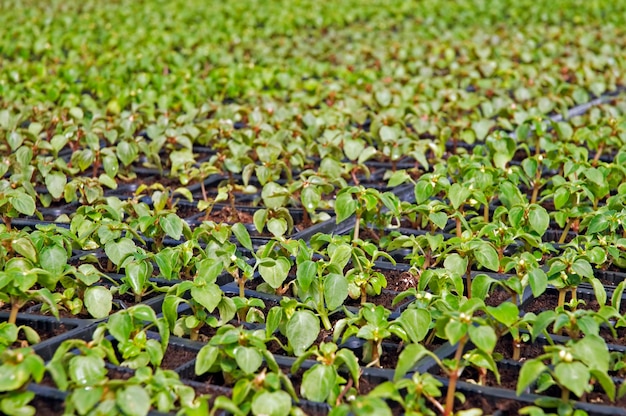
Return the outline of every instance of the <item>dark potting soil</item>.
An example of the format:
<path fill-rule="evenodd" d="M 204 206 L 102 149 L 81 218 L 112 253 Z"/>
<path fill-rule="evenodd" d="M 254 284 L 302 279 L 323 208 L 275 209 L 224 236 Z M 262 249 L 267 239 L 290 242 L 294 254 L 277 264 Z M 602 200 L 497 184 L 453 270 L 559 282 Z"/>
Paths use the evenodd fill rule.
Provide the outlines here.
<path fill-rule="evenodd" d="M 503 359 L 512 360 L 513 354 L 513 338 L 508 334 L 499 338 L 493 353 L 501 355 Z M 522 342 L 520 349 L 520 362 L 537 357 L 544 352 L 543 347 L 539 342 L 532 343 L 530 340 L 529 342 Z"/>
<path fill-rule="evenodd" d="M 197 351 L 186 348 L 181 347 L 170 343 L 167 348 L 165 353 L 160 367 L 165 370 L 165 369 L 169 369 L 173 370 L 194 359 L 197 355 Z"/>
<path fill-rule="evenodd" d="M 396 293 L 388 292 L 383 292 L 379 295 L 373 296 L 367 296 L 366 302 L 375 304 L 376 305 L 381 305 L 390 310 L 394 309 L 394 306 L 392 306 L 393 301 L 397 295 Z M 344 305 L 348 306 L 357 307 L 361 307 L 360 298 L 354 299 L 349 297 L 344 301 Z"/>
<path fill-rule="evenodd" d="M 417 287 L 419 278 L 408 271 L 394 270 L 374 269 L 385 275 L 387 281 L 387 285 L 386 289 L 393 291 L 400 292 L 406 291 L 410 288 L 414 288 Z"/>
<path fill-rule="evenodd" d="M 492 292 L 488 294 L 487 298 L 485 300 L 485 305 L 494 307 L 497 306 L 510 299 L 511 297 L 510 293 L 501 287 L 497 286 Z"/>
<path fill-rule="evenodd" d="M 500 383 L 498 383 L 495 374 L 490 371 L 487 371 L 484 377 L 484 386 L 503 388 L 512 390 L 516 390 L 519 373 L 518 369 L 507 366 L 498 365 L 498 370 L 500 374 Z M 474 384 L 478 384 L 480 379 L 480 375 L 478 370 L 472 367 L 466 367 L 463 371 L 459 379 Z M 447 377 L 443 371 L 438 366 L 434 374 L 440 377 Z"/>
<path fill-rule="evenodd" d="M 36 396 L 29 404 L 36 409 L 35 415 L 60 416 L 64 415 L 65 411 L 65 405 L 64 401 L 60 400 L 56 400 L 49 398 L 40 396 Z"/>
<path fill-rule="evenodd" d="M 551 291 L 549 291 L 542 294 L 541 296 L 531 299 L 525 303 L 523 309 L 525 313 L 532 312 L 538 314 L 546 310 L 554 310 L 558 304 L 558 293 Z M 585 304 L 579 306 L 580 309 L 584 309 L 598 311 L 600 306 L 595 299 L 590 300 L 579 296 L 578 300 L 582 299 L 585 300 Z M 620 313 L 625 314 L 626 312 L 626 304 L 623 302 L 620 308 Z M 568 292 L 566 296 L 566 303 L 571 300 L 571 294 Z"/>

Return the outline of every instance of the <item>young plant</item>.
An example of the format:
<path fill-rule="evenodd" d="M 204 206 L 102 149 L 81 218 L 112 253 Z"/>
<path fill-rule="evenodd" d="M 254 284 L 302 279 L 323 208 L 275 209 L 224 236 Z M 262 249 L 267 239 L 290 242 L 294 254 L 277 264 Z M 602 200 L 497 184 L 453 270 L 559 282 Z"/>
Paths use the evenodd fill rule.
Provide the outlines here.
<path fill-rule="evenodd" d="M 366 228 L 371 223 L 380 228 L 388 225 L 390 221 L 387 218 L 388 214 L 380 213 L 383 207 L 387 208 L 391 216 L 397 219 L 400 215 L 400 202 L 397 196 L 390 192 L 381 192 L 373 188 L 366 188 L 362 186 L 353 186 L 341 189 L 337 195 L 335 203 L 336 222 L 340 223 L 355 214 L 355 222 L 353 238 L 354 241 L 358 240 L 362 221 Z"/>
<path fill-rule="evenodd" d="M 45 287 L 40 287 L 42 281 L 48 273 L 42 269 L 36 267 L 27 259 L 18 257 L 14 257 L 5 264 L 4 270 L 0 271 L 0 303 L 7 304 L 11 306 L 8 322 L 14 324 L 17 322 L 17 315 L 22 307 L 30 301 L 41 302 L 46 303 L 53 315 L 58 318 L 58 309 L 51 291 Z"/>
<path fill-rule="evenodd" d="M 421 344 L 408 344 L 400 354 L 393 380 L 398 380 L 414 367 L 417 362 L 427 356 L 433 358 L 449 379 L 443 415 L 449 416 L 453 413 L 457 382 L 464 368 L 473 363 L 479 363 L 483 371 L 492 371 L 499 381 L 499 371 L 492 355 L 497 341 L 497 335 L 494 329 L 484 317 L 474 315 L 479 311 L 485 311 L 484 301 L 475 298 L 459 302 L 458 308 L 446 308 L 437 319 L 435 327 L 437 334 L 440 338 L 447 339 L 452 345 L 456 345 L 456 351 L 453 358 L 441 360 Z M 474 345 L 474 349 L 466 352 L 466 347 L 470 342 Z"/>
<path fill-rule="evenodd" d="M 363 304 L 359 310 L 358 314 L 354 314 L 346 310 L 347 317 L 339 320 L 335 325 L 334 333 L 333 337 L 335 342 L 343 335 L 342 340 L 344 344 L 349 337 L 354 336 L 364 340 L 363 351 L 363 360 L 369 368 L 373 366 L 380 367 L 380 362 L 383 351 L 382 344 L 384 340 L 389 338 L 393 335 L 397 336 L 403 341 L 407 341 L 409 338 L 404 328 L 404 326 L 395 321 L 389 321 L 390 311 L 381 305 L 367 304 Z"/>
<path fill-rule="evenodd" d="M 373 296 L 380 295 L 383 289 L 388 285 L 384 274 L 374 270 L 375 262 L 382 257 L 388 260 L 395 265 L 395 260 L 388 254 L 377 249 L 375 244 L 357 240 L 352 248 L 351 260 L 353 267 L 345 274 L 348 281 L 348 290 L 349 296 L 353 299 L 360 299 L 361 306 L 366 303 L 368 295 Z"/>
<path fill-rule="evenodd" d="M 42 381 L 45 371 L 45 364 L 42 358 L 35 353 L 33 349 L 29 347 L 23 348 L 7 349 L 0 352 L 0 372 L 3 376 L 0 380 L 0 412 L 9 416 L 30 416 L 35 415 L 36 409 L 28 404 L 34 399 L 35 393 L 26 389 L 30 382 L 38 383 Z"/>
<path fill-rule="evenodd" d="M 4 224 L 9 231 L 11 228 L 11 219 L 21 215 L 32 216 L 37 212 L 34 198 L 25 191 L 23 187 L 13 188 L 8 180 L 2 179 L 0 182 L 0 215 Z"/>
<path fill-rule="evenodd" d="M 232 299 L 226 296 L 216 282 L 217 278 L 224 268 L 222 263 L 209 259 L 205 259 L 199 262 L 196 269 L 197 273 L 193 280 L 183 281 L 170 288 L 163 302 L 163 314 L 174 334 L 180 336 L 188 334 L 191 340 L 198 340 L 200 330 L 205 324 L 214 327 L 229 321 L 235 317 L 236 307 Z M 188 304 L 191 311 L 190 315 L 179 316 L 178 306 L 182 303 Z M 219 312 L 219 318 L 212 314 L 217 308 Z M 191 296 L 186 296 L 187 292 Z"/>
<path fill-rule="evenodd" d="M 306 358 L 315 357 L 317 363 L 303 373 L 300 393 L 305 399 L 317 402 L 326 402 L 332 406 L 339 406 L 353 385 L 358 389 L 360 372 L 358 360 L 352 351 L 348 349 L 339 349 L 335 343 L 322 342 L 319 346 L 313 346 L 296 360 L 291 368 L 291 374 L 296 373 Z M 344 367 L 348 370 L 351 379 L 347 380 L 338 371 Z"/>
<path fill-rule="evenodd" d="M 525 361 L 520 371 L 517 387 L 518 396 L 527 389 L 533 382 L 537 382 L 537 391 L 542 392 L 552 386 L 558 386 L 561 390 L 561 401 L 562 405 L 568 405 L 571 394 L 579 398 L 583 398 L 585 394 L 591 391 L 596 384 L 600 385 L 611 401 L 615 398 L 615 384 L 608 374 L 610 357 L 607 353 L 607 347 L 605 341 L 600 336 L 589 334 L 583 338 L 570 340 L 564 345 L 550 345 L 544 347 L 544 353 L 535 358 Z"/>
<path fill-rule="evenodd" d="M 559 291 L 558 306 L 563 306 L 565 303 L 565 298 L 568 291 L 571 293 L 571 300 L 575 302 L 577 298 L 577 288 L 580 283 L 587 282 L 593 287 L 596 298 L 600 305 L 605 305 L 607 297 L 606 291 L 603 285 L 594 275 L 589 256 L 594 252 L 584 253 L 580 253 L 572 247 L 567 247 L 561 256 L 551 259 L 548 263 L 550 267 L 547 273 L 548 281 Z"/>
<path fill-rule="evenodd" d="M 403 378 L 393 381 L 386 381 L 378 385 L 369 394 L 369 396 L 393 401 L 399 404 L 406 415 L 418 415 L 435 416 L 438 414 L 431 409 L 433 408 L 442 415 L 445 411 L 443 406 L 439 400 L 442 395 L 442 391 L 443 383 L 429 373 L 422 373 L 414 372 L 410 378 Z"/>

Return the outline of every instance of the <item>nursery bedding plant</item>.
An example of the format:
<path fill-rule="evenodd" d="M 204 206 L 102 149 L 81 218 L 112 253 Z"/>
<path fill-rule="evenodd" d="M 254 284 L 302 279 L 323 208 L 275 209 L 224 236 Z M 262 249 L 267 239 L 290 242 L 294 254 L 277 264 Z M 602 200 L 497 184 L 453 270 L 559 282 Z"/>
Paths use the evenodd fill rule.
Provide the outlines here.
<path fill-rule="evenodd" d="M 216 404 L 235 414 L 288 414 L 296 395 L 278 369 L 258 367 L 259 355 L 274 367 L 260 342 L 251 349 L 242 331 L 219 341 L 232 317 L 247 318 L 256 305 L 245 297 L 244 285 L 257 271 L 274 293 L 294 294 L 269 310 L 260 338 L 286 336 L 285 350 L 298 356 L 315 355 L 321 362 L 303 380 L 303 396 L 332 404 L 336 414 L 386 408 L 382 394 L 353 397 L 350 383 L 358 384 L 353 356 L 330 344 L 310 345 L 351 293 L 365 306 L 346 319 L 347 332 L 363 339 L 368 363 L 376 367 L 390 332 L 405 341 L 397 374 L 401 374 L 436 336 L 459 345 L 454 360 L 440 362 L 448 376 L 446 384 L 418 374 L 394 387 L 402 390 L 424 385 L 428 392 L 406 396 L 403 407 L 451 414 L 461 367 L 498 371 L 489 359 L 504 325 L 518 342 L 527 319 L 515 315 L 515 305 L 489 309 L 478 300 L 496 283 L 484 277 L 471 279 L 473 268 L 516 272 L 503 286 L 520 298 L 528 285 L 536 296 L 550 283 L 567 292 L 584 280 L 594 285 L 599 304 L 607 297 L 593 275 L 593 267 L 621 266 L 624 231 L 614 224 L 621 221 L 623 170 L 604 156 L 622 147 L 620 106 L 605 112 L 617 121 L 607 121 L 596 112 L 571 122 L 543 122 L 623 84 L 623 4 L 599 0 L 586 4 L 537 4 L 528 0 L 487 5 L 471 0 L 456 2 L 344 1 L 331 5 L 308 0 L 271 2 L 260 8 L 246 0 L 235 5 L 201 2 L 140 5 L 127 1 L 105 5 L 93 2 L 36 2 L 32 4 L 10 1 L 0 3 L 0 21 L 7 30 L 0 37 L 4 71 L 0 75 L 0 163 L 0 210 L 6 229 L 0 284 L 3 303 L 12 304 L 14 318 L 28 300 L 44 301 L 48 310 L 86 308 L 100 317 L 108 316 L 105 288 L 88 285 L 98 274 L 86 264 L 64 267 L 72 249 L 103 249 L 113 270 L 124 271 L 121 288 L 140 301 L 160 284 L 150 280 L 158 270 L 167 279 L 188 275 L 169 289 L 159 330 L 195 333 L 200 325 L 215 326 L 219 336 L 208 340 L 226 351 L 224 363 L 241 367 L 233 398 Z M 184 407 L 206 414 L 207 400 L 195 401 L 173 374 L 141 365 L 158 365 L 168 337 L 161 333 L 162 344 L 143 336 L 143 317 L 155 322 L 154 312 L 143 303 L 139 319 L 128 324 L 129 309 L 112 314 L 105 325 L 117 342 L 110 354 L 139 367 L 129 382 L 106 380 L 101 352 L 93 355 L 86 349 L 51 368 L 62 385 L 62 367 L 76 388 L 66 402 L 79 413 L 89 413 L 105 388 L 116 395 L 103 406 L 130 414 L 146 413 L 150 404 L 164 412 Z M 415 296 L 415 303 L 392 321 L 388 310 L 366 304 L 386 283 L 372 266 L 388 237 L 377 233 L 403 214 L 427 230 L 424 238 L 399 238 L 395 246 L 412 249 L 417 288 L 399 299 Z M 191 230 L 174 198 L 177 191 L 207 213 L 221 197 L 234 206 L 236 190 L 256 185 L 262 205 L 251 221 L 274 236 L 264 247 L 256 247 L 240 222 L 228 229 L 214 223 Z M 603 362 L 591 362 L 547 349 L 555 367 L 542 368 L 541 387 L 558 385 L 576 395 L 589 387 L 574 376 L 600 384 L 613 395 Z M 194 196 L 190 188 L 154 185 L 126 203 L 104 198 L 105 190 L 142 177 L 143 167 L 187 185 L 217 173 L 224 175 L 215 195 Z M 311 223 L 323 219 L 324 210 L 335 210 L 339 222 L 355 215 L 357 223 L 352 238 L 323 237 L 309 242 L 289 240 L 294 223 L 293 205 L 301 208 Z M 67 200 L 84 205 L 67 217 L 70 232 L 59 237 L 51 228 L 12 234 L 11 222 Z M 393 185 L 413 180 L 415 207 L 363 180 L 376 161 L 390 161 L 393 172 L 404 156 L 412 169 L 389 177 Z M 586 334 L 599 322 L 616 317 L 605 309 L 600 316 L 561 308 L 535 322 L 576 334 L 574 323 L 587 323 Z M 593 240 L 576 239 L 572 247 L 560 246 L 546 273 L 540 239 L 546 232 L 546 217 L 555 221 L 566 238 L 571 230 L 587 232 Z M 244 293 L 233 300 L 218 287 L 223 271 L 231 275 Z M 332 386 L 318 391 L 311 374 L 322 373 Z M 20 392 L 10 401 L 25 409 L 31 395 Z M 144 398 L 141 409 L 129 409 L 128 396 Z M 93 364 L 84 380 L 77 370 L 80 362 Z M 449 220 L 454 223 L 455 237 L 442 236 Z M 337 373 L 340 363 L 350 367 L 350 377 Z M 565 348 L 585 348 L 584 336 Z M 473 355 L 461 355 L 470 341 L 476 347 Z M 58 277 L 64 293 L 52 293 Z M 184 302 L 191 306 L 186 315 L 177 307 Z M 239 250 L 252 253 L 249 264 Z M 103 296 L 73 296 L 83 291 Z M 287 279 L 293 264 L 296 280 Z M 173 247 L 167 238 L 184 241 Z M 229 206 L 233 221 L 238 207 Z M 552 201 L 557 211 L 546 215 Z"/>

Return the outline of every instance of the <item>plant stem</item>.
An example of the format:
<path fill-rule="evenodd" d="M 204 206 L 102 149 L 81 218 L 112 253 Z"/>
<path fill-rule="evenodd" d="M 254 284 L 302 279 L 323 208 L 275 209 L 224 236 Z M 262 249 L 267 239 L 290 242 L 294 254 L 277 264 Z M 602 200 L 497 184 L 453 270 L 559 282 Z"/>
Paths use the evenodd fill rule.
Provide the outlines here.
<path fill-rule="evenodd" d="M 490 215 L 489 204 L 485 204 L 483 207 L 483 213 L 484 221 L 485 223 L 489 223 Z"/>
<path fill-rule="evenodd" d="M 190 330 L 190 340 L 195 341 L 197 341 L 199 337 L 199 335 L 200 329 L 202 325 L 198 325 Z"/>
<path fill-rule="evenodd" d="M 569 218 L 567 223 L 559 239 L 558 243 L 561 244 L 565 243 L 565 241 L 571 226 L 573 221 L 573 218 Z"/>
<path fill-rule="evenodd" d="M 366 287 L 364 286 L 362 287 L 361 288 L 361 293 L 360 304 L 363 305 L 366 303 L 367 299 L 367 294 Z"/>
<path fill-rule="evenodd" d="M 563 387 L 562 386 L 561 399 L 565 403 L 569 401 L 569 399 L 570 391 L 567 389 Z"/>
<path fill-rule="evenodd" d="M 326 330 L 330 330 L 332 329 L 332 325 L 329 319 L 328 314 L 328 313 L 324 304 L 322 302 L 322 306 L 318 307 L 318 312 L 321 319 L 323 325 Z"/>
<path fill-rule="evenodd" d="M 355 225 L 353 239 L 355 241 L 359 239 L 359 235 L 360 225 L 361 216 L 359 212 L 357 211 L 355 218 Z"/>
<path fill-rule="evenodd" d="M 537 201 L 539 190 L 540 189 L 541 171 L 540 166 L 538 166 L 536 171 L 535 176 L 533 183 L 533 192 L 532 194 L 530 203 L 534 205 Z"/>
<path fill-rule="evenodd" d="M 457 348 L 454 358 L 455 366 L 449 375 L 449 383 L 447 392 L 446 396 L 446 400 L 444 412 L 444 416 L 450 416 L 453 411 L 456 388 L 456 384 L 458 379 L 460 375 L 460 363 L 464 349 L 467 339 L 464 335 L 459 342 Z"/>
<path fill-rule="evenodd" d="M 456 224 L 456 236 L 459 238 L 461 238 L 462 234 L 461 221 L 460 216 L 458 216 L 455 218 Z"/>
<path fill-rule="evenodd" d="M 572 302 L 576 302 L 577 298 L 577 291 L 576 287 L 574 287 L 570 289 L 571 296 L 571 300 Z"/>
<path fill-rule="evenodd" d="M 8 321 L 9 324 L 15 324 L 17 319 L 17 315 L 21 307 L 21 303 L 18 301 L 12 301 L 12 305 Z"/>
<path fill-rule="evenodd" d="M 466 271 L 466 284 L 467 298 L 470 299 L 471 297 L 471 285 L 472 281 L 471 276 L 471 261 L 468 261 L 468 265 Z M 467 259 L 470 260 L 472 259 Z"/>
<path fill-rule="evenodd" d="M 596 167 L 603 151 L 604 145 L 606 143 L 602 142 L 601 142 L 593 159 L 591 164 L 592 164 L 593 167 Z"/>
<path fill-rule="evenodd" d="M 561 307 L 564 306 L 565 301 L 566 289 L 559 289 L 558 304 L 557 306 Z"/>
<path fill-rule="evenodd" d="M 516 361 L 519 361 L 521 353 L 521 341 L 518 339 L 513 339 L 513 348 L 512 359 Z"/>

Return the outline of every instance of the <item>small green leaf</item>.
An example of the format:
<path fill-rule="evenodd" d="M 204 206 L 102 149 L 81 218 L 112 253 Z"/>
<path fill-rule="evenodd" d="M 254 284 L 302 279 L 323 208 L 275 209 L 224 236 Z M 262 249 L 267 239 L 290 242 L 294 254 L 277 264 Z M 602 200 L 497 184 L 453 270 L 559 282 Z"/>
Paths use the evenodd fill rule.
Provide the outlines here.
<path fill-rule="evenodd" d="M 209 371 L 216 361 L 219 355 L 220 349 L 212 345 L 207 344 L 201 348 L 197 355 L 195 365 L 195 375 L 201 375 Z"/>
<path fill-rule="evenodd" d="M 85 291 L 84 300 L 85 307 L 93 318 L 100 319 L 109 316 L 112 309 L 112 301 L 113 297 L 111 291 L 104 287 L 100 286 L 91 286 Z"/>
<path fill-rule="evenodd" d="M 257 395 L 256 394 L 252 400 L 251 407 L 252 413 L 256 416 L 286 416 L 290 413 L 292 406 L 291 396 L 285 391 L 276 391 L 274 392 L 264 391 Z"/>
<path fill-rule="evenodd" d="M 313 343 L 316 340 L 320 330 L 320 325 L 319 320 L 311 311 L 305 310 L 300 310 L 295 312 L 287 324 L 286 329 L 286 335 L 290 345 L 293 347 L 295 356 L 301 356 Z"/>
<path fill-rule="evenodd" d="M 268 283 L 272 288 L 276 289 L 280 287 L 288 276 L 289 271 L 291 267 L 289 260 L 283 257 L 277 258 L 272 266 L 259 265 L 258 269 L 260 274 L 264 281 Z"/>
<path fill-rule="evenodd" d="M 399 319 L 402 326 L 413 343 L 419 343 L 424 339 L 430 330 L 431 320 L 431 314 L 425 309 L 410 308 L 403 311 Z"/>
<path fill-rule="evenodd" d="M 144 387 L 137 385 L 130 385 L 117 392 L 116 397 L 116 404 L 126 415 L 133 416 L 143 416 L 147 415 L 151 407 L 151 400 L 150 396 Z"/>
<path fill-rule="evenodd" d="M 256 349 L 252 347 L 248 347 L 238 346 L 234 351 L 236 361 L 239 367 L 247 374 L 251 374 L 255 372 L 259 369 L 263 362 L 263 358 L 260 352 Z"/>
<path fill-rule="evenodd" d="M 23 192 L 15 192 L 8 199 L 12 206 L 19 212 L 27 216 L 33 216 L 36 208 L 34 199 L 29 195 Z"/>
<path fill-rule="evenodd" d="M 342 274 L 335 273 L 331 273 L 324 279 L 324 296 L 327 309 L 331 311 L 341 307 L 348 295 L 348 282 L 346 277 Z"/>
<path fill-rule="evenodd" d="M 232 225 L 231 229 L 237 240 L 243 247 L 249 250 L 253 250 L 251 239 L 247 229 L 242 223 L 238 222 Z"/>
<path fill-rule="evenodd" d="M 590 370 L 583 363 L 576 361 L 570 363 L 562 362 L 557 364 L 554 369 L 555 376 L 560 384 L 580 398 L 585 391 L 590 381 Z"/>
<path fill-rule="evenodd" d="M 491 326 L 480 325 L 478 326 L 470 325 L 468 329 L 468 333 L 471 340 L 477 348 L 489 354 L 492 353 L 497 341 L 497 336 L 494 330 Z"/>
<path fill-rule="evenodd" d="M 334 387 L 335 387 L 337 375 L 334 369 L 330 366 L 318 364 L 312 367 L 304 373 L 301 388 L 301 393 L 303 397 L 309 400 L 317 402 L 325 402 Z"/>
<path fill-rule="evenodd" d="M 177 215 L 173 213 L 169 213 L 160 219 L 160 223 L 162 228 L 168 236 L 176 240 L 180 240 L 182 234 L 183 228 L 183 220 Z"/>
<path fill-rule="evenodd" d="M 516 392 L 518 396 L 522 394 L 543 372 L 547 370 L 547 368 L 541 360 L 527 360 L 523 365 L 521 369 L 519 374 Z"/>

